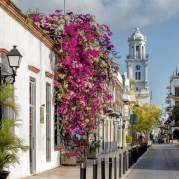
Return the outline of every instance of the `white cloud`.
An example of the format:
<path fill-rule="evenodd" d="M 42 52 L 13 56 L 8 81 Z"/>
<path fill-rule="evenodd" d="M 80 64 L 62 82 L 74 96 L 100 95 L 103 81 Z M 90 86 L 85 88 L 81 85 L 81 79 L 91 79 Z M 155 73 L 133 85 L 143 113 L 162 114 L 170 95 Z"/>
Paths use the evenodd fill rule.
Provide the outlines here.
<path fill-rule="evenodd" d="M 66 0 L 66 7 L 67 11 L 73 11 L 77 12 L 90 13 L 94 14 L 101 23 L 105 23 L 110 25 L 112 29 L 116 31 L 123 30 L 136 26 L 144 26 L 160 22 L 160 21 L 164 21 L 174 16 L 179 13 L 179 0 Z M 15 0 L 17 5 L 24 10 L 33 9 L 37 8 L 41 11 L 47 13 L 56 9 L 63 9 L 63 0 Z"/>

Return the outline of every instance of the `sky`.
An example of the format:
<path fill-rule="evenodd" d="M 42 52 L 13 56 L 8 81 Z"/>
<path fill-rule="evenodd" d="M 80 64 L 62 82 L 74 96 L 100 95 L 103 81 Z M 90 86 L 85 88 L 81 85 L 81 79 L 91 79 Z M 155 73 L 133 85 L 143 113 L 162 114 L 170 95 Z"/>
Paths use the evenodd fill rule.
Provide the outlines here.
<path fill-rule="evenodd" d="M 120 70 L 122 73 L 126 71 L 125 64 L 126 57 L 128 54 L 128 45 L 127 40 L 135 27 L 139 26 L 142 32 L 147 38 L 147 52 L 150 56 L 149 71 L 149 81 L 152 92 L 152 103 L 157 104 L 164 108 L 165 104 L 165 99 L 167 91 L 166 87 L 169 83 L 170 76 L 176 68 L 177 65 L 179 70 L 179 0 L 66 0 L 66 11 L 73 11 L 77 13 L 88 13 L 93 14 L 98 22 L 109 25 L 113 33 L 112 41 L 121 57 L 119 60 Z M 64 0 L 13 0 L 16 4 L 23 12 L 27 12 L 29 10 L 38 9 L 45 14 L 47 14 L 57 9 L 63 10 L 64 4 Z"/>

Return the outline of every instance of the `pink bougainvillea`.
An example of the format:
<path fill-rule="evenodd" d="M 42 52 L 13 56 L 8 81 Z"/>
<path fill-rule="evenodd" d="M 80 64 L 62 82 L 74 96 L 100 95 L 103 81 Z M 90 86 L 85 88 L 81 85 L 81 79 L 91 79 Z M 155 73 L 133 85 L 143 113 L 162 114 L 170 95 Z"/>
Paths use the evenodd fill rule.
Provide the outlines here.
<path fill-rule="evenodd" d="M 58 49 L 59 54 L 56 64 L 55 79 L 54 81 L 55 93 L 56 111 L 59 117 L 61 128 L 61 137 L 63 140 L 65 146 L 70 150 L 70 155 L 75 153 L 71 150 L 74 145 L 84 144 L 83 140 L 84 136 L 87 136 L 95 130 L 96 126 L 96 120 L 103 111 L 103 109 L 110 100 L 112 95 L 109 93 L 108 84 L 111 79 L 112 74 L 116 72 L 116 67 L 111 59 L 110 54 L 114 47 L 110 42 L 110 38 L 112 34 L 108 26 L 99 24 L 95 21 L 94 17 L 88 14 L 80 14 L 68 13 L 64 16 L 61 11 L 56 11 L 48 16 L 34 15 L 32 18 L 35 23 L 41 28 L 54 40 L 56 49 Z"/>

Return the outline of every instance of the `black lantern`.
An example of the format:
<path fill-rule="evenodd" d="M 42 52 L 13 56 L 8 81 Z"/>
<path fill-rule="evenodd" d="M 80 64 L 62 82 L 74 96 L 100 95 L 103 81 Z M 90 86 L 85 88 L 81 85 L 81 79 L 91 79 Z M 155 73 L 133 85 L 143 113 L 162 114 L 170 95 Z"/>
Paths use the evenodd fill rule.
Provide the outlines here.
<path fill-rule="evenodd" d="M 18 47 L 14 45 L 13 48 L 14 49 L 9 50 L 11 51 L 7 53 L 8 62 L 10 67 L 14 70 L 17 70 L 15 69 L 19 68 L 21 61 L 22 56 L 19 51 L 18 51 L 16 47 Z"/>
<path fill-rule="evenodd" d="M 8 62 L 9 67 L 13 70 L 12 71 L 10 74 L 8 71 L 4 73 L 5 74 L 0 73 L 0 83 L 7 83 L 12 84 L 15 82 L 16 72 L 18 67 L 19 69 L 20 65 L 22 56 L 18 50 L 17 51 L 17 46 L 14 45 L 13 48 L 14 49 L 12 49 L 8 52 L 6 56 L 7 56 Z"/>

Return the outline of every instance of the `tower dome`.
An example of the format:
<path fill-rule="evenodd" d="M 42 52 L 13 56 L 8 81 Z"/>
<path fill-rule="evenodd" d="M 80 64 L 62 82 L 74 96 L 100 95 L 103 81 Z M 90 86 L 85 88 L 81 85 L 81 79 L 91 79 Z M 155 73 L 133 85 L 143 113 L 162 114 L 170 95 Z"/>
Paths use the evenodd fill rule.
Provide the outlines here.
<path fill-rule="evenodd" d="M 134 29 L 134 31 L 130 37 L 129 40 L 133 40 L 131 41 L 136 40 L 145 40 L 145 39 L 144 35 L 140 32 L 140 28 L 138 27 Z"/>

